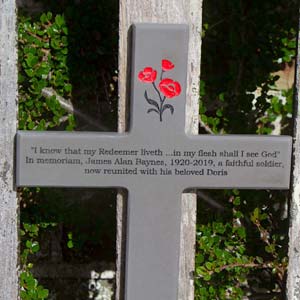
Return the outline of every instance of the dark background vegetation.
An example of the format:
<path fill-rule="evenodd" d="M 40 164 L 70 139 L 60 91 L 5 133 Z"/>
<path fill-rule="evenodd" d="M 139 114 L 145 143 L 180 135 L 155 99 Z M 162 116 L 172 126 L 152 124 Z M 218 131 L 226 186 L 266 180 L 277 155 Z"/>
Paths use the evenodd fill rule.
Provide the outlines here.
<path fill-rule="evenodd" d="M 278 91 L 276 87 L 277 76 L 273 73 L 292 65 L 295 56 L 298 9 L 298 1 L 242 1 L 238 0 L 226 1 L 204 1 L 203 12 L 203 33 L 200 116 L 201 120 L 215 133 L 264 134 L 272 134 L 275 122 L 280 115 L 280 134 L 292 134 L 292 102 L 293 90 Z M 196 299 L 241 299 L 246 296 L 250 299 L 285 299 L 285 286 L 287 262 L 288 230 L 288 193 L 279 191 L 210 191 L 208 194 L 211 200 L 207 206 L 203 201 L 198 201 L 196 272 Z M 200 126 L 200 132 L 205 133 L 204 126 Z M 279 100 L 280 96 L 284 97 L 284 101 Z"/>
<path fill-rule="evenodd" d="M 117 99 L 118 3 L 114 0 L 67 0 L 63 1 L 39 1 L 43 10 L 34 14 L 19 9 L 19 58 L 20 128 L 34 130 L 100 130 L 96 127 L 62 109 L 55 97 L 45 98 L 42 94 L 43 88 L 52 88 L 59 95 L 72 101 L 74 107 L 98 122 L 102 130 L 112 131 L 117 129 Z M 274 121 L 280 117 L 281 134 L 291 134 L 292 90 L 277 92 L 275 72 L 292 64 L 295 56 L 298 9 L 298 1 L 274 0 L 233 0 L 227 1 L 205 0 L 203 7 L 203 33 L 200 108 L 199 113 L 201 121 L 199 132 L 203 134 L 210 133 L 271 134 L 274 128 Z M 200 193 L 198 204 L 195 286 L 195 300 L 240 299 L 248 295 L 249 299 L 285 299 L 285 284 L 287 263 L 288 227 L 287 209 L 288 197 L 287 192 L 257 191 L 207 191 Z M 59 234 L 63 262 L 75 263 L 96 260 L 115 261 L 115 190 L 90 190 L 24 189 L 20 191 L 21 201 L 22 256 L 23 270 L 21 277 L 22 299 L 46 299 L 48 290 L 35 283 L 31 274 L 32 262 L 38 263 L 39 254 L 45 242 L 42 237 L 54 231 Z M 260 91 L 254 104 L 254 93 Z M 279 95 L 284 97 L 286 101 L 281 101 Z"/>

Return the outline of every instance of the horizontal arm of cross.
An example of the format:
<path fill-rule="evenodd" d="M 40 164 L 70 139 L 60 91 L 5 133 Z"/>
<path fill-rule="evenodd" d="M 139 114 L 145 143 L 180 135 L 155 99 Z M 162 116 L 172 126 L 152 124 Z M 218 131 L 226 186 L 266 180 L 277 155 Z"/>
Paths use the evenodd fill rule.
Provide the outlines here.
<path fill-rule="evenodd" d="M 17 185 L 28 186 L 100 187 L 120 187 L 129 188 L 135 185 L 137 180 L 142 184 L 151 181 L 153 185 L 168 185 L 175 186 L 182 191 L 187 188 L 268 188 L 281 189 L 289 187 L 291 148 L 291 137 L 233 135 L 217 136 L 208 135 L 190 136 L 183 134 L 170 134 L 157 137 L 153 136 L 150 144 L 148 137 L 128 133 L 124 134 L 110 133 L 103 134 L 97 133 L 35 132 L 18 132 L 17 179 Z"/>

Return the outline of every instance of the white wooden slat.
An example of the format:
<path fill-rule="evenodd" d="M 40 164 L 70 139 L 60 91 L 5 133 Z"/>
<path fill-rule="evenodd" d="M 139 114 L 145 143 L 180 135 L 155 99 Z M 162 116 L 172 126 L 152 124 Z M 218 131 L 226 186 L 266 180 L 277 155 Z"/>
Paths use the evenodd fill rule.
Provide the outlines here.
<path fill-rule="evenodd" d="M 16 41 L 16 9 L 14 0 L 1 0 L 0 3 L 0 270 L 0 300 L 13 300 L 18 299 L 18 212 L 18 205 L 16 192 L 14 188 L 14 142 L 17 120 L 16 121 L 17 111 L 17 64 Z"/>
<path fill-rule="evenodd" d="M 293 155 L 293 162 L 292 166 L 293 170 L 291 185 L 290 216 L 289 240 L 289 249 L 288 254 L 289 260 L 287 282 L 287 300 L 296 300 L 300 299 L 300 114 L 300 43 L 300 32 L 298 32 L 298 40 L 295 83 L 294 108 L 294 131 L 293 138 L 294 136 Z M 299 20 L 299 26 L 300 24 L 300 18 Z"/>

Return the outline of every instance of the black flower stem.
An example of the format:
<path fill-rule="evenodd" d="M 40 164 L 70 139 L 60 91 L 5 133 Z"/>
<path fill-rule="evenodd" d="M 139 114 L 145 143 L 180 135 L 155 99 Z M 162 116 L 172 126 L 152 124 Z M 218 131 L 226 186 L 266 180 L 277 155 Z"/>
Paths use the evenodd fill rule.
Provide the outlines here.
<path fill-rule="evenodd" d="M 162 101 L 161 99 L 160 110 L 160 120 L 162 123 L 162 119 L 163 105 L 166 98 L 165 96 Z M 161 73 L 160 80 L 164 79 L 163 78 L 164 70 L 162 70 Z"/>
<path fill-rule="evenodd" d="M 152 84 L 154 88 L 158 94 L 160 99 L 160 102 L 164 101 L 163 100 L 159 91 L 155 84 L 155 82 L 152 83 Z"/>
<path fill-rule="evenodd" d="M 164 101 L 166 100 L 166 97 L 164 97 L 160 104 L 160 122 L 162 122 L 162 118 L 163 108 Z"/>
<path fill-rule="evenodd" d="M 156 86 L 155 82 L 152 83 L 154 88 L 158 94 L 159 95 L 160 103 L 160 111 L 159 109 L 160 115 L 160 122 L 162 122 L 162 121 L 163 105 L 166 99 L 166 97 L 162 98 L 161 94 Z"/>

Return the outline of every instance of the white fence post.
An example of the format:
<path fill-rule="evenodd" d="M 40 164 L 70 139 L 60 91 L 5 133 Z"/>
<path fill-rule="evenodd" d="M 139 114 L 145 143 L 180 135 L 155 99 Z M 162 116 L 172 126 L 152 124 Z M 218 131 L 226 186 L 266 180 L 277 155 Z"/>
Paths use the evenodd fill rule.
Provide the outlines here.
<path fill-rule="evenodd" d="M 289 244 L 289 250 L 288 254 L 289 258 L 287 285 L 287 300 L 296 300 L 300 299 L 300 114 L 300 44 L 300 34 L 299 30 L 300 26 L 300 19 L 299 19 L 297 55 L 296 61 L 294 107 L 294 133 L 293 162 L 292 186 L 291 187 L 290 213 Z"/>
<path fill-rule="evenodd" d="M 189 56 L 188 61 L 187 96 L 186 131 L 193 134 L 198 134 L 198 112 L 199 90 L 201 46 L 202 6 L 202 0 L 120 0 L 119 55 L 119 132 L 124 132 L 126 129 L 126 121 L 128 110 L 127 102 L 128 90 L 126 85 L 128 78 L 128 31 L 131 24 L 135 22 L 176 23 L 184 23 L 189 24 L 190 28 Z M 184 194 L 183 199 L 182 229 L 180 266 L 179 297 L 180 300 L 194 300 L 193 278 L 194 262 L 195 227 L 196 221 L 196 198 L 195 194 Z M 123 290 L 122 286 L 124 270 L 124 249 L 126 225 L 126 205 L 124 201 L 125 197 L 122 193 L 119 193 L 117 207 L 117 284 L 116 300 L 121 300 L 123 297 Z"/>
<path fill-rule="evenodd" d="M 0 300 L 14 300 L 18 299 L 19 290 L 18 281 L 18 205 L 16 192 L 14 186 L 14 140 L 17 123 L 17 62 L 16 39 L 16 8 L 14 0 L 1 0 L 0 3 L 0 271 Z"/>

